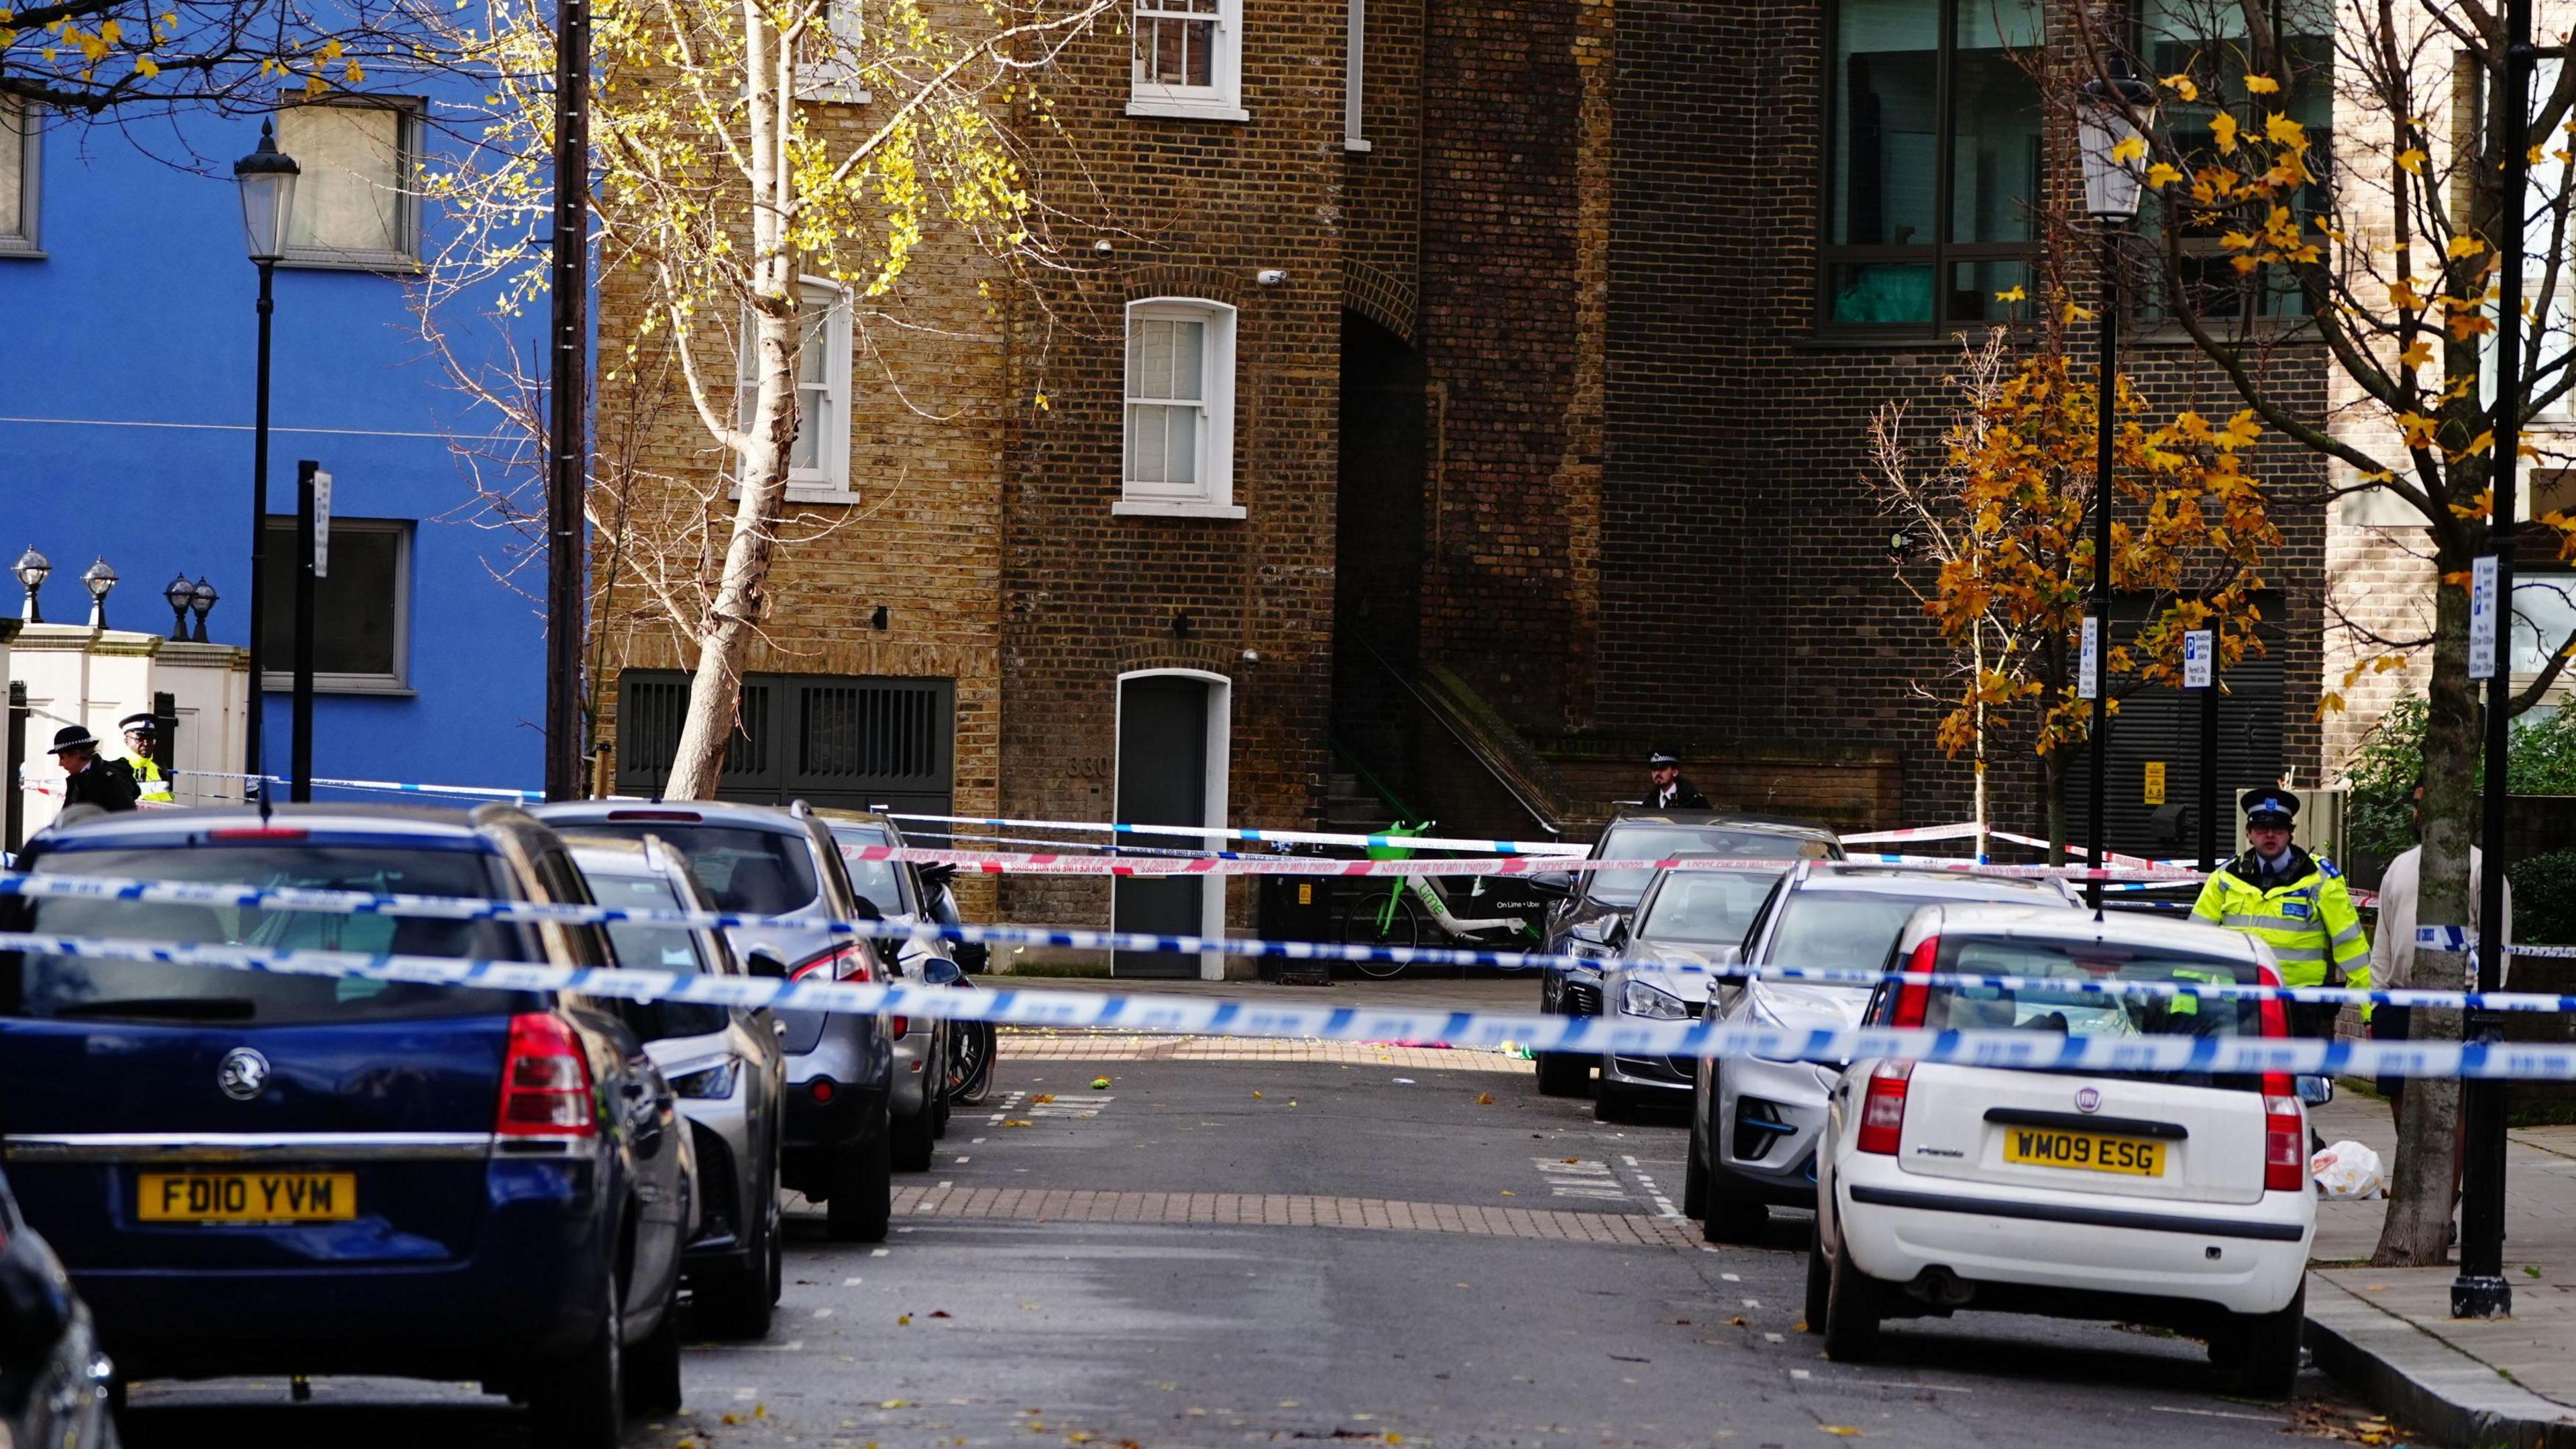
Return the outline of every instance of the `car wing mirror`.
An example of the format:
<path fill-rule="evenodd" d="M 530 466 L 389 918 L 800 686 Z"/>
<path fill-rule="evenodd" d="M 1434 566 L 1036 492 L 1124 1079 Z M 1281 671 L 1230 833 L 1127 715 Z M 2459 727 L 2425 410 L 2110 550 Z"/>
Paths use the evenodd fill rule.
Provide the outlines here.
<path fill-rule="evenodd" d="M 925 984 L 936 986 L 955 986 L 964 980 L 964 972 L 952 961 L 945 958 L 931 958 L 922 965 L 921 978 Z"/>
<path fill-rule="evenodd" d="M 1528 888 L 1542 895 L 1565 898 L 1573 893 L 1575 878 L 1571 872 L 1552 871 L 1535 873 L 1523 878 Z"/>

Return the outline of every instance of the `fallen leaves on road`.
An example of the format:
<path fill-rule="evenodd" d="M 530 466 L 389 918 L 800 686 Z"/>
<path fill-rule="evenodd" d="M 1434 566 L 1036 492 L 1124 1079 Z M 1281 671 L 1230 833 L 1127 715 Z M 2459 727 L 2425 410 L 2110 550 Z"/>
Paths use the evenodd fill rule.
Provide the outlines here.
<path fill-rule="evenodd" d="M 1028 1099 L 1032 1105 L 1041 1105 L 1053 1103 L 1056 1099 L 1056 1095 L 1052 1093 L 1040 1093 Z"/>
<path fill-rule="evenodd" d="M 1024 1119 L 1013 1119 L 1004 1121 L 1001 1125 L 1006 1128 L 1028 1128 L 1034 1125 L 1032 1121 Z"/>
<path fill-rule="evenodd" d="M 1093 1090 L 1107 1090 L 1112 1084 L 1111 1078 L 1104 1076 L 1094 1077 L 1090 1085 Z"/>
<path fill-rule="evenodd" d="M 909 1326 L 912 1322 L 912 1315 L 908 1313 L 899 1316 L 898 1321 L 898 1326 Z"/>
<path fill-rule="evenodd" d="M 1488 1092 L 1480 1092 L 1475 1099 L 1477 1105 L 1492 1105 L 1496 1099 Z"/>
<path fill-rule="evenodd" d="M 900 1409 L 910 1407 L 909 1401 L 898 1398 L 881 1401 L 879 1407 L 888 1410 Z"/>
<path fill-rule="evenodd" d="M 2402 1443 L 2402 1433 L 2384 1417 L 2340 1409 L 2324 1401 L 2309 1401 L 2291 1406 L 2291 1432 L 2369 1446 L 2390 1446 Z"/>
<path fill-rule="evenodd" d="M 1257 1089 L 1251 1092 L 1252 1097 L 1257 1100 L 1263 1098 L 1263 1093 Z"/>
<path fill-rule="evenodd" d="M 1749 1326 L 1749 1320 L 1740 1315 L 1729 1317 L 1726 1321 L 1729 1326 L 1744 1327 Z"/>
<path fill-rule="evenodd" d="M 952 1317 L 951 1313 L 945 1310 L 934 1310 L 928 1316 L 935 1319 L 948 1319 Z"/>
<path fill-rule="evenodd" d="M 1823 1425 L 1819 1428 L 1826 1434 L 1844 1437 L 1857 1437 L 1862 1436 L 1862 1430 L 1853 1427 L 1834 1425 Z"/>

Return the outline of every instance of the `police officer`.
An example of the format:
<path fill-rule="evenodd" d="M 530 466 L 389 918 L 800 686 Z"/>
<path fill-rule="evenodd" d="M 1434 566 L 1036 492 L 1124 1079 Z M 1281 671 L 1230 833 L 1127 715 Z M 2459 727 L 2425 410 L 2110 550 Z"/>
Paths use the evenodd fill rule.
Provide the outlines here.
<path fill-rule="evenodd" d="M 111 812 L 134 810 L 140 793 L 126 761 L 101 759 L 97 754 L 97 741 L 85 727 L 73 724 L 57 731 L 50 751 L 66 773 L 63 802 L 66 809 L 76 805 L 92 805 Z"/>
<path fill-rule="evenodd" d="M 1680 763 L 1677 757 L 1666 751 L 1658 749 L 1651 752 L 1647 763 L 1652 787 L 1644 803 L 1651 808 L 1667 810 L 1707 810 L 1712 807 L 1706 797 L 1679 774 Z"/>
<path fill-rule="evenodd" d="M 2369 945 L 2339 868 L 2291 842 L 2300 800 L 2286 789 L 2268 785 L 2248 792 L 2243 799 L 2250 849 L 2213 872 L 2193 908 L 2195 918 L 2244 932 L 2270 945 L 2286 986 L 2340 985 L 2368 990 L 2371 978 Z M 2338 1006 L 2289 1002 L 2288 1021 L 2293 1036 L 2331 1038 Z"/>
<path fill-rule="evenodd" d="M 176 804 L 170 779 L 157 758 L 157 721 L 150 712 L 128 715 L 119 721 L 127 753 L 126 760 L 140 792 L 139 803 L 166 805 Z"/>

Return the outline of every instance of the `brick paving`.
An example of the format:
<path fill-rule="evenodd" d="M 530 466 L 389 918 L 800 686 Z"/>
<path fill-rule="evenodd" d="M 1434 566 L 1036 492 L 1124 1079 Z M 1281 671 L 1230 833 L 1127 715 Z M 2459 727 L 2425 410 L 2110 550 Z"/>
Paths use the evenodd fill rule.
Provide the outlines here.
<path fill-rule="evenodd" d="M 1316 1195 L 1177 1192 L 1127 1192 L 1073 1189 L 907 1186 L 895 1191 L 896 1218 L 930 1216 L 953 1220 L 1055 1221 L 1300 1227 L 1447 1233 L 1643 1247 L 1686 1247 L 1699 1241 L 1692 1223 L 1637 1214 L 1581 1212 Z"/>

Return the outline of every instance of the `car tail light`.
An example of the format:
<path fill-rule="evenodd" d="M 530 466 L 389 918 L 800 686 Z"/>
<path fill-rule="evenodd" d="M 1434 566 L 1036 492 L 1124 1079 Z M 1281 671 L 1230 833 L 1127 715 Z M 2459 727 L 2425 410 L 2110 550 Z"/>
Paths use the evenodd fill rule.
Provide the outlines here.
<path fill-rule="evenodd" d="M 808 1088 L 810 1097 L 816 1104 L 827 1104 L 832 1101 L 837 1091 L 837 1084 L 829 1076 L 819 1076 L 809 1081 Z"/>
<path fill-rule="evenodd" d="M 891 1018 L 891 1031 L 893 1036 L 899 1038 L 909 1034 L 910 1022 L 907 1016 L 898 1015 Z"/>
<path fill-rule="evenodd" d="M 1927 1019 L 1929 985 L 1918 982 L 1899 984 L 1890 1024 L 1899 1028 L 1921 1028 Z M 1938 937 L 1928 937 L 1914 949 L 1904 969 L 1910 973 L 1929 974 L 1937 968 L 1940 943 Z"/>
<path fill-rule="evenodd" d="M 2293 1094 L 2274 1095 L 2267 1080 L 2265 1098 L 2265 1191 L 2306 1191 L 2310 1185 L 2305 1119 L 2299 1099 Z"/>
<path fill-rule="evenodd" d="M 579 1043 L 568 1025 L 550 1014 L 532 1013 L 512 1017 L 496 1130 L 499 1135 L 590 1136 L 596 1133 L 591 1074 Z"/>
<path fill-rule="evenodd" d="M 1893 1156 L 1898 1153 L 1911 1074 L 1915 1064 L 1909 1061 L 1881 1061 L 1871 1070 L 1860 1115 L 1857 1146 L 1860 1152 Z"/>
<path fill-rule="evenodd" d="M 821 975 L 824 979 L 844 982 L 865 983 L 871 980 L 866 951 L 858 943 L 844 943 L 817 953 L 796 964 L 789 973 L 791 981 L 801 981 L 811 975 Z"/>

